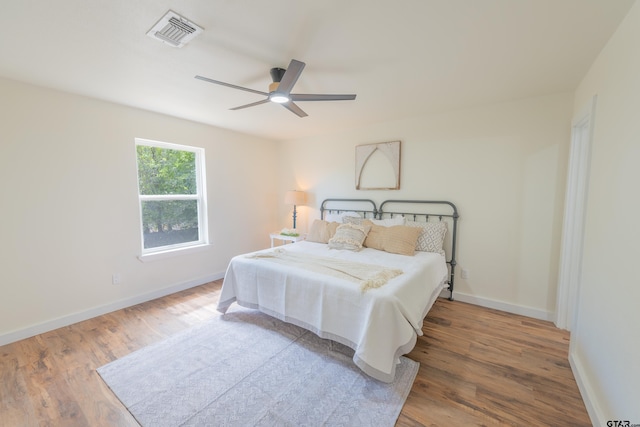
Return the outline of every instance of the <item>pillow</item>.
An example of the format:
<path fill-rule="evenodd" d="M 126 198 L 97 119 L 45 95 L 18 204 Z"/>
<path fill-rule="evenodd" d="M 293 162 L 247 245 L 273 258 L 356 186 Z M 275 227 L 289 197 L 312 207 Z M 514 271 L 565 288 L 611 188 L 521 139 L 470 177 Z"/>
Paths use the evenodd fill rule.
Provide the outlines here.
<path fill-rule="evenodd" d="M 338 226 L 335 235 L 328 241 L 329 249 L 345 249 L 355 251 L 359 251 L 362 247 L 362 245 L 371 227 L 368 225 L 359 225 L 346 223 Z"/>
<path fill-rule="evenodd" d="M 381 219 L 372 219 L 370 220 L 373 224 L 386 227 L 398 225 L 405 225 L 405 217 L 401 215 L 399 216 L 395 216 L 391 218 Z"/>
<path fill-rule="evenodd" d="M 343 223 L 347 223 L 359 225 L 362 225 L 364 220 L 366 219 L 359 216 L 358 217 L 352 216 L 346 216 L 344 217 L 343 218 Z"/>
<path fill-rule="evenodd" d="M 329 222 L 322 220 L 316 219 L 312 224 L 310 231 L 306 239 L 308 241 L 320 243 L 327 243 L 334 235 L 338 226 L 341 225 L 336 222 Z"/>
<path fill-rule="evenodd" d="M 343 223 L 345 217 L 355 217 L 360 218 L 360 215 L 356 212 L 349 211 L 349 212 L 332 213 L 328 213 L 324 216 L 326 221 L 330 222 L 334 222 Z"/>
<path fill-rule="evenodd" d="M 418 228 L 422 230 L 419 236 L 416 247 L 416 251 L 422 251 L 439 253 L 445 257 L 445 253 L 443 247 L 444 240 L 447 230 L 447 223 L 442 221 L 436 222 L 425 222 L 407 221 L 406 226 Z"/>
<path fill-rule="evenodd" d="M 372 224 L 371 229 L 364 242 L 364 246 L 370 248 L 403 255 L 413 256 L 416 249 L 417 240 L 421 232 L 421 228 L 409 227 L 402 225 L 388 226 L 388 227 Z"/>

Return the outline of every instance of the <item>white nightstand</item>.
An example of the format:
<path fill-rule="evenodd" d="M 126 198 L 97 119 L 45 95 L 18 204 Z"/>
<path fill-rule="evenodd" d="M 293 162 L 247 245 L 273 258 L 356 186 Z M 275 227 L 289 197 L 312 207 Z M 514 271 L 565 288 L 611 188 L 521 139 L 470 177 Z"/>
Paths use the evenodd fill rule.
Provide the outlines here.
<path fill-rule="evenodd" d="M 278 232 L 272 232 L 274 233 L 270 233 L 271 245 L 271 247 L 274 247 L 274 240 L 276 239 L 282 241 L 284 245 L 288 242 L 296 242 L 300 241 L 305 240 L 306 236 L 302 234 L 298 236 L 291 236 L 283 235 Z"/>

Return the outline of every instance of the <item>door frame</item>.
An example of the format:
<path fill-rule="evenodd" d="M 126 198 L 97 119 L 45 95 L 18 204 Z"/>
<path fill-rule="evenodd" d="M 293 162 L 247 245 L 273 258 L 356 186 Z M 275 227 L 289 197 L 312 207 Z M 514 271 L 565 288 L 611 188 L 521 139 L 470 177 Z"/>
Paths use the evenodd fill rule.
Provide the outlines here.
<path fill-rule="evenodd" d="M 594 95 L 584 108 L 572 121 L 571 143 L 565 202 L 557 295 L 556 316 L 556 326 L 570 331 L 574 330 L 581 277 L 584 236 L 592 142 L 597 95 Z"/>

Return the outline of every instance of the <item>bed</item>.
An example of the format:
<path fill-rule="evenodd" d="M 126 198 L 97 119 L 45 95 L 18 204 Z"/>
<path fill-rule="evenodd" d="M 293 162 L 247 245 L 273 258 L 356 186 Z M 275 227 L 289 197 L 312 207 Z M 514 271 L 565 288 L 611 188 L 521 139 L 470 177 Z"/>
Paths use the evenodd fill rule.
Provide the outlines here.
<path fill-rule="evenodd" d="M 381 203 L 379 209 L 371 199 L 325 199 L 320 206 L 321 218 L 313 223 L 306 241 L 241 255 L 234 257 L 227 268 L 217 309 L 224 314 L 234 302 L 242 306 L 259 310 L 276 318 L 305 328 L 322 337 L 344 344 L 354 350 L 353 362 L 365 373 L 383 382 L 393 382 L 398 357 L 412 350 L 422 330 L 423 319 L 441 292 L 446 289 L 452 300 L 458 212 L 454 204 L 444 201 L 388 200 Z M 425 235 L 425 230 L 443 229 L 447 231 L 442 241 L 419 242 L 434 235 Z M 357 247 L 359 232 L 365 233 L 361 248 Z"/>

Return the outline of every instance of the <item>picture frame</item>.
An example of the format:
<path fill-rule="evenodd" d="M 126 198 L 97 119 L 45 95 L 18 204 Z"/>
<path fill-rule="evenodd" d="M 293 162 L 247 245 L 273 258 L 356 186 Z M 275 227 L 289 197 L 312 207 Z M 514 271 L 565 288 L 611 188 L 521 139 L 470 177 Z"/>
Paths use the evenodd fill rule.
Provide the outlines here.
<path fill-rule="evenodd" d="M 356 190 L 400 190 L 401 140 L 369 144 L 357 145 L 355 149 L 355 182 Z"/>

